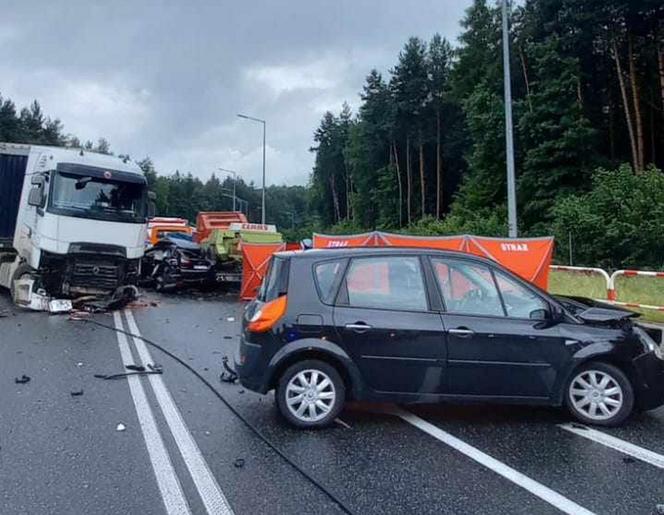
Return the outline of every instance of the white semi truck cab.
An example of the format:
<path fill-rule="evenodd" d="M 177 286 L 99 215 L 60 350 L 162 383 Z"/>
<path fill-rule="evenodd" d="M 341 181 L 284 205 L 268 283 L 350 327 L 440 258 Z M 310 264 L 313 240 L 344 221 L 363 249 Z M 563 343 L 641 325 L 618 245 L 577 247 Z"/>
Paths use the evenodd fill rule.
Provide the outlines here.
<path fill-rule="evenodd" d="M 146 237 L 146 225 L 151 209 L 146 180 L 141 170 L 135 163 L 116 157 L 78 150 L 53 147 L 0 143 L 0 285 L 10 289 L 16 304 L 36 308 L 32 298 L 70 298 L 80 295 L 110 293 L 137 281 Z"/>

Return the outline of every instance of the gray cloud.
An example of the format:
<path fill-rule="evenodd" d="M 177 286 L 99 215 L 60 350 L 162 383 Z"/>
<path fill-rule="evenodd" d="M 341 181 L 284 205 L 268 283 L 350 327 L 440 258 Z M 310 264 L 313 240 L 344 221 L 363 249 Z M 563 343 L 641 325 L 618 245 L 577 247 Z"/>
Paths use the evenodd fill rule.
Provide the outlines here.
<path fill-rule="evenodd" d="M 427 39 L 437 32 L 453 40 L 459 32 L 458 22 L 471 0 L 430 0 L 334 1 L 308 0 L 235 2 L 215 1 L 129 1 L 97 2 L 68 0 L 35 2 L 4 0 L 0 28 L 0 93 L 22 105 L 38 98 L 48 115 L 60 117 L 66 129 L 84 139 L 109 138 L 114 150 L 139 158 L 150 154 L 160 172 L 191 171 L 205 180 L 218 166 L 240 170 L 245 180 L 259 182 L 261 166 L 261 126 L 236 118 L 239 111 L 268 120 L 267 170 L 269 183 L 301 184 L 306 181 L 312 165 L 312 134 L 324 110 L 338 111 L 344 99 L 356 107 L 364 78 L 373 66 L 384 72 L 393 65 L 406 38 L 413 35 Z"/>

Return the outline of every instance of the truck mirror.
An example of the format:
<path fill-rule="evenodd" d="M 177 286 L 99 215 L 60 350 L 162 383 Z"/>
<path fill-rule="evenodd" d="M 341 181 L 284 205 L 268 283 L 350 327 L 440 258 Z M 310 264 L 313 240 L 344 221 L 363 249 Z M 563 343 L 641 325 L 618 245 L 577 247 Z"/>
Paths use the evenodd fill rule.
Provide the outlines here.
<path fill-rule="evenodd" d="M 46 202 L 46 197 L 44 194 L 44 178 L 40 176 L 41 182 L 35 182 L 36 177 L 33 177 L 31 182 L 34 184 L 28 196 L 28 204 L 32 206 L 39 207 L 43 207 Z"/>
<path fill-rule="evenodd" d="M 45 182 L 45 177 L 42 175 L 38 174 L 31 176 L 31 184 L 34 185 L 39 186 L 43 186 Z"/>

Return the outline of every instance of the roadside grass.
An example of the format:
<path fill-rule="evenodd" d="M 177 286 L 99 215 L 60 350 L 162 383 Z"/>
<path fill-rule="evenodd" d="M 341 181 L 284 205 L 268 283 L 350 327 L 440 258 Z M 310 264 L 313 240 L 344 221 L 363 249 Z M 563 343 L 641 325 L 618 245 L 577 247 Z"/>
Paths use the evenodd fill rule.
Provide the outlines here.
<path fill-rule="evenodd" d="M 606 299 L 606 289 L 605 280 L 599 275 L 582 272 L 574 272 L 551 270 L 549 280 L 549 291 L 554 294 L 573 295 L 601 299 Z M 616 279 L 616 289 L 619 301 L 653 305 L 658 306 L 664 306 L 664 279 L 647 277 L 627 277 L 621 276 Z M 633 309 L 642 314 L 642 319 L 654 322 L 664 323 L 664 312 L 642 309 Z"/>

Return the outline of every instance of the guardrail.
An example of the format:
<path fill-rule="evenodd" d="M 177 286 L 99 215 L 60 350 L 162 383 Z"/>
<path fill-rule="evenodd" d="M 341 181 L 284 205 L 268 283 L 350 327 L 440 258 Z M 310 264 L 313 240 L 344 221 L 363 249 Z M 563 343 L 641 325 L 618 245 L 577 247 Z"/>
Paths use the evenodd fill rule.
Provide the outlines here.
<path fill-rule="evenodd" d="M 559 265 L 550 265 L 550 269 L 562 271 L 566 271 L 586 273 L 592 273 L 600 275 L 604 278 L 606 286 L 606 291 L 607 299 L 610 298 L 609 286 L 611 279 L 610 275 L 604 270 L 600 268 L 590 267 L 569 266 Z"/>
<path fill-rule="evenodd" d="M 615 271 L 610 275 L 604 270 L 600 268 L 557 265 L 551 265 L 550 269 L 554 270 L 578 272 L 594 273 L 602 276 L 606 282 L 606 299 L 594 299 L 617 305 L 642 309 L 660 311 L 664 311 L 664 306 L 660 306 L 630 302 L 618 301 L 618 293 L 616 289 L 616 281 L 617 277 L 622 276 L 628 277 L 643 276 L 658 278 L 664 278 L 664 272 L 634 270 L 628 269 Z"/>

